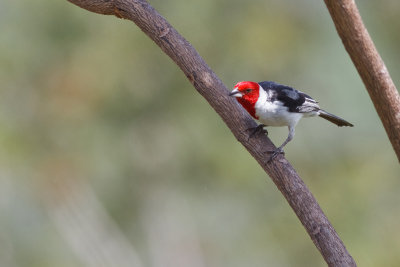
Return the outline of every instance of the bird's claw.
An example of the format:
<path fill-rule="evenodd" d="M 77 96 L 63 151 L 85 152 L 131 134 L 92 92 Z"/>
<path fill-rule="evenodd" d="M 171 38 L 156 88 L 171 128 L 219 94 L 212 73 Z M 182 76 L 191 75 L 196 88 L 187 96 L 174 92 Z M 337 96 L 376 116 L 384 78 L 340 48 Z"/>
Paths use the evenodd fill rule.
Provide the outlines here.
<path fill-rule="evenodd" d="M 267 151 L 267 153 L 271 154 L 271 155 L 267 162 L 269 163 L 274 159 L 280 154 L 285 154 L 282 148 L 281 149 L 280 147 L 276 149 L 271 151 Z"/>
<path fill-rule="evenodd" d="M 268 135 L 268 131 L 265 129 L 263 128 L 267 126 L 263 124 L 259 124 L 259 125 L 255 127 L 251 127 L 246 130 L 250 131 L 248 138 L 248 140 L 254 136 L 255 135 L 260 133 Z"/>

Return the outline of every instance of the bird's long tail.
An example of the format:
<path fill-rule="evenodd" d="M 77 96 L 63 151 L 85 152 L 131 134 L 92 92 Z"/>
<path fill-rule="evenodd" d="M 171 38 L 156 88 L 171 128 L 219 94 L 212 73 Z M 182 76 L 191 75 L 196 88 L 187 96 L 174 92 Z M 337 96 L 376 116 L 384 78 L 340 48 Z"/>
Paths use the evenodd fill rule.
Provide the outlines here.
<path fill-rule="evenodd" d="M 340 127 L 344 126 L 348 126 L 353 127 L 353 124 L 350 123 L 345 120 L 340 118 L 340 117 L 334 115 L 323 110 L 320 110 L 319 112 L 319 116 L 339 126 Z"/>

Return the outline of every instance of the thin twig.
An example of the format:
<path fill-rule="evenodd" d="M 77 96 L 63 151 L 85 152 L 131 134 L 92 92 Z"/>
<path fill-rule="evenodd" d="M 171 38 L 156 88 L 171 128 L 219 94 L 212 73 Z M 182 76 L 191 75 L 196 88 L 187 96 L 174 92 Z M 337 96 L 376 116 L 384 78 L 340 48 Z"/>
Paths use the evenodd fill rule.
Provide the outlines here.
<path fill-rule="evenodd" d="M 112 7 L 110 0 L 67 0 L 77 5 L 93 12 L 104 14 L 113 14 L 118 17 L 131 20 L 161 48 L 181 69 L 196 89 L 209 103 L 221 117 L 237 139 L 257 161 L 271 178 L 287 200 L 307 231 L 311 238 L 329 266 L 357 266 L 310 191 L 290 164 L 281 154 L 272 163 L 268 163 L 269 157 L 264 153 L 276 148 L 267 136 L 261 135 L 248 139 L 248 128 L 257 126 L 255 122 L 245 110 L 235 100 L 228 96 L 229 91 L 191 45 L 152 7 L 145 0 L 114 0 Z"/>
<path fill-rule="evenodd" d="M 362 20 L 354 0 L 325 0 L 326 5 L 331 15 L 338 33 L 345 47 L 361 77 L 384 127 L 399 161 L 400 161 L 400 96 L 381 57 L 380 56 Z"/>

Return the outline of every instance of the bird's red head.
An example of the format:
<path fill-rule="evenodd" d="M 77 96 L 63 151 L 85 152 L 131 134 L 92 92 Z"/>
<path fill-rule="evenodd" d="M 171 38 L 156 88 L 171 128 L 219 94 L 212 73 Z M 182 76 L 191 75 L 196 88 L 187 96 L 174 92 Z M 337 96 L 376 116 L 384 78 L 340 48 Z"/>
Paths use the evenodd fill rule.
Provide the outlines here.
<path fill-rule="evenodd" d="M 232 91 L 229 95 L 232 96 L 236 97 L 238 101 L 254 118 L 258 119 L 258 118 L 255 113 L 255 105 L 259 97 L 259 92 L 260 86 L 258 83 L 249 81 L 243 81 L 238 83 L 237 83 Z"/>

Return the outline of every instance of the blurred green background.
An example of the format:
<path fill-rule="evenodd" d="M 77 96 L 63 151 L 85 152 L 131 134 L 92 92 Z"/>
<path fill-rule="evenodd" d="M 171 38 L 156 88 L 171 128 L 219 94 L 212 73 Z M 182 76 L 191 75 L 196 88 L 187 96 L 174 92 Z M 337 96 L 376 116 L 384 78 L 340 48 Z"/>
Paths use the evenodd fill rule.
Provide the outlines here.
<path fill-rule="evenodd" d="M 236 140 L 221 120 L 168 57 L 131 22 L 88 12 L 65 1 L 0 1 L 0 266 L 155 266 L 325 266 L 324 261 L 287 203 L 269 178 Z M 150 2 L 197 50 L 228 87 L 241 80 L 272 80 L 293 86 L 308 93 L 320 102 L 321 107 L 353 123 L 355 128 L 339 128 L 322 119 L 303 119 L 298 126 L 295 139 L 285 149 L 286 155 L 313 193 L 359 266 L 400 266 L 400 171 L 396 157 L 366 91 L 337 34 L 323 1 L 266 0 L 246 1 L 214 1 L 157 0 Z M 358 1 L 361 14 L 396 84 L 400 85 L 400 2 L 396 0 Z M 269 128 L 270 138 L 279 145 L 287 136 L 287 128 Z"/>

